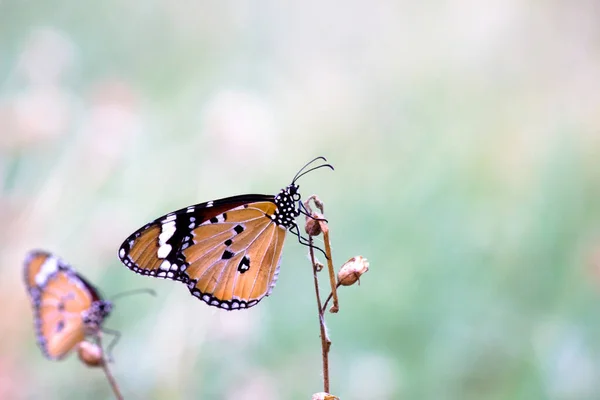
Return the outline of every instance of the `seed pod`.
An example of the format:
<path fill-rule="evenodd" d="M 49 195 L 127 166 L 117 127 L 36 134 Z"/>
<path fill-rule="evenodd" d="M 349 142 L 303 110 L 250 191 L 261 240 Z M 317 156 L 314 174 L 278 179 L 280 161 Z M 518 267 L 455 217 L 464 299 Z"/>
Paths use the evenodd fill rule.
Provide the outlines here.
<path fill-rule="evenodd" d="M 90 367 L 97 367 L 102 365 L 104 361 L 103 357 L 103 353 L 101 347 L 94 343 L 87 341 L 82 341 L 78 347 L 78 355 L 80 360 L 85 364 Z"/>
<path fill-rule="evenodd" d="M 338 273 L 338 285 L 349 286 L 359 281 L 360 276 L 367 272 L 369 268 L 369 263 L 367 259 L 361 256 L 355 256 L 347 261 L 340 269 Z"/>
<path fill-rule="evenodd" d="M 306 233 L 310 236 L 317 236 L 321 234 L 322 230 L 321 226 L 318 220 L 316 219 L 322 219 L 323 217 L 322 215 L 314 214 L 313 213 L 312 217 L 306 217 L 305 228 Z"/>

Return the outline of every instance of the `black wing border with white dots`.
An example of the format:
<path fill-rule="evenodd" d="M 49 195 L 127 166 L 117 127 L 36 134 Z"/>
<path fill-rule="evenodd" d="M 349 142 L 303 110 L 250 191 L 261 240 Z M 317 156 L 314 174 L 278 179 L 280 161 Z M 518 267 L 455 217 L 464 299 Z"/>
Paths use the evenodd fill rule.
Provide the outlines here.
<path fill-rule="evenodd" d="M 164 259 L 171 264 L 185 266 L 187 263 L 182 253 L 182 244 L 191 238 L 192 232 L 197 226 L 227 211 L 240 206 L 256 202 L 270 202 L 275 203 L 275 196 L 260 194 L 243 194 L 209 201 L 185 207 L 161 216 L 143 226 L 127 237 L 120 246 L 118 256 L 122 263 L 131 270 L 139 274 L 155 276 L 154 270 L 149 270 L 137 264 L 130 256 L 130 252 L 136 241 L 145 231 L 153 227 L 161 227 L 164 223 L 174 222 L 174 232 L 165 243 L 171 246 L 171 250 Z M 189 279 L 185 273 L 176 273 L 171 279 L 187 284 Z"/>

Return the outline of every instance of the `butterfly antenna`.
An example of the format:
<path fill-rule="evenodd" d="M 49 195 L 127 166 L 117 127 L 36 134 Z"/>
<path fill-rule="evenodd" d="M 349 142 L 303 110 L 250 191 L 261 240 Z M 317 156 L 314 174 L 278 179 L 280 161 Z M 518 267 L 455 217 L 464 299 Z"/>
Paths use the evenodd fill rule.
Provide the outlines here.
<path fill-rule="evenodd" d="M 306 174 L 310 172 L 321 168 L 326 167 L 331 168 L 329 169 L 334 170 L 334 167 L 330 164 L 323 164 L 318 166 L 317 166 L 305 171 L 296 177 L 293 181 L 294 184 L 295 182 L 295 181 Z"/>
<path fill-rule="evenodd" d="M 154 297 L 156 297 L 156 292 L 152 289 L 147 288 L 143 288 L 141 289 L 136 289 L 123 292 L 113 296 L 111 300 L 113 301 L 118 298 L 123 297 L 145 293 L 150 295 Z"/>
<path fill-rule="evenodd" d="M 325 167 L 329 168 L 334 171 L 334 167 L 331 164 L 327 163 L 319 165 L 315 167 L 313 167 L 307 170 L 305 170 L 309 165 L 318 160 L 328 161 L 323 157 L 317 157 L 308 163 L 298 171 L 298 172 L 292 181 L 292 183 L 295 183 L 299 178 L 312 171 Z"/>
<path fill-rule="evenodd" d="M 292 182 L 295 182 L 304 170 L 306 168 L 311 164 L 315 162 L 316 161 L 321 160 L 327 162 L 326 158 L 322 156 L 320 156 L 313 159 L 304 165 L 297 173 L 294 178 Z"/>

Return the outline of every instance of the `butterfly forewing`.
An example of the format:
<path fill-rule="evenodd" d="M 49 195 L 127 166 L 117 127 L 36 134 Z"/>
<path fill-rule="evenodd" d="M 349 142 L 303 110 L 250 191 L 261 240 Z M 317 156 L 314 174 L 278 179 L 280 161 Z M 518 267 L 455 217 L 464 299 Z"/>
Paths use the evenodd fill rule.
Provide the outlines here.
<path fill-rule="evenodd" d="M 124 264 L 136 273 L 182 281 L 187 283 L 188 277 L 181 273 L 186 264 L 180 251 L 189 246 L 191 238 L 191 231 L 201 224 L 212 219 L 228 210 L 253 201 L 272 200 L 274 196 L 258 195 L 244 195 L 231 197 L 190 206 L 165 215 L 148 224 L 132 234 L 123 243 L 119 251 L 119 257 Z"/>

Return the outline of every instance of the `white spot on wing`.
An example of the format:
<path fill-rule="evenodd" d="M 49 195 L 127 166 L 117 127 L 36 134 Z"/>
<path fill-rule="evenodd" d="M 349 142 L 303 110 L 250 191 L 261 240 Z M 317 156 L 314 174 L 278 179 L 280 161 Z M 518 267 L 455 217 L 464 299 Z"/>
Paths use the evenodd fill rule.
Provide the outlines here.
<path fill-rule="evenodd" d="M 58 258 L 51 256 L 48 257 L 35 277 L 35 281 L 38 286 L 43 286 L 51 275 L 58 271 Z"/>
<path fill-rule="evenodd" d="M 168 244 L 164 244 L 160 246 L 157 252 L 157 256 L 162 259 L 166 258 L 171 251 L 172 250 L 172 246 Z"/>
<path fill-rule="evenodd" d="M 209 208 L 207 207 L 212 207 L 213 205 L 213 201 L 209 201 L 208 203 L 207 201 L 206 207 Z"/>
<path fill-rule="evenodd" d="M 169 221 L 162 224 L 161 228 L 161 232 L 159 236 L 159 245 L 162 245 L 166 243 L 168 239 L 170 239 L 173 235 L 176 229 L 175 225 L 175 221 Z"/>
<path fill-rule="evenodd" d="M 167 215 L 167 216 L 163 221 L 162 220 L 163 224 L 168 222 L 173 221 L 176 219 L 176 215 L 174 214 L 169 214 L 171 215 Z"/>
<path fill-rule="evenodd" d="M 168 271 L 170 269 L 171 265 L 171 264 L 168 260 L 164 260 L 161 264 L 159 268 L 164 271 Z"/>
<path fill-rule="evenodd" d="M 119 252 L 119 254 L 120 258 L 124 258 L 125 256 L 125 251 L 122 247 Z"/>

